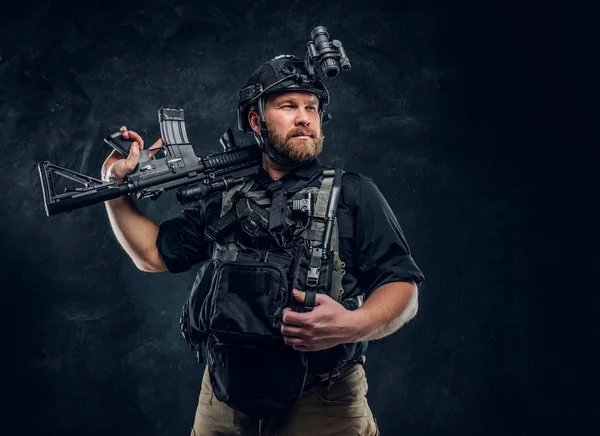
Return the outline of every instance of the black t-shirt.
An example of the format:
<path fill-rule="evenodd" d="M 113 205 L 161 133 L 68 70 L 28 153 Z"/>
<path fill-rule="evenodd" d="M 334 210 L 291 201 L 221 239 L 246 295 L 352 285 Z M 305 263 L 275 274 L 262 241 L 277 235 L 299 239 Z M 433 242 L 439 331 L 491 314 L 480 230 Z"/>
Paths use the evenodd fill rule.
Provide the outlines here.
<path fill-rule="evenodd" d="M 377 288 L 388 283 L 399 281 L 415 281 L 418 285 L 423 279 L 423 275 L 413 260 L 406 240 L 395 216 L 385 199 L 372 180 L 359 174 L 345 172 L 342 179 L 342 185 L 337 213 L 340 257 L 346 265 L 342 283 L 345 297 L 351 297 L 364 294 L 366 299 Z M 205 226 L 220 217 L 222 193 L 218 193 L 184 210 L 179 216 L 161 223 L 157 241 L 157 247 L 164 262 L 170 272 L 175 273 L 186 271 L 196 264 L 206 261 L 212 257 L 212 243 L 204 234 Z M 318 373 L 329 371 L 343 361 L 358 358 L 366 351 L 367 342 L 337 345 L 333 348 L 307 354 L 310 371 Z M 306 186 L 318 186 L 318 177 L 312 177 L 324 168 L 317 158 L 281 178 L 285 190 L 291 190 L 303 181 L 314 179 Z M 257 177 L 265 185 L 272 181 L 265 171 L 261 170 Z"/>

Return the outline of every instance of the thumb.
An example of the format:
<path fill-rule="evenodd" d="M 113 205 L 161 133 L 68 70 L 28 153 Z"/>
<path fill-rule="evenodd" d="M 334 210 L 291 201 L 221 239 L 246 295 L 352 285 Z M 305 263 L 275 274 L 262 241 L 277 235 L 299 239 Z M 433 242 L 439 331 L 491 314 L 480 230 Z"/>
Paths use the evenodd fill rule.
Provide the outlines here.
<path fill-rule="evenodd" d="M 126 165 L 128 170 L 132 171 L 135 167 L 137 164 L 139 160 L 139 145 L 137 142 L 133 142 L 130 148 L 130 152 L 126 160 Z"/>
<path fill-rule="evenodd" d="M 303 303 L 305 302 L 305 292 L 301 291 L 297 290 L 299 289 L 294 289 L 293 291 L 293 295 L 296 300 Z"/>

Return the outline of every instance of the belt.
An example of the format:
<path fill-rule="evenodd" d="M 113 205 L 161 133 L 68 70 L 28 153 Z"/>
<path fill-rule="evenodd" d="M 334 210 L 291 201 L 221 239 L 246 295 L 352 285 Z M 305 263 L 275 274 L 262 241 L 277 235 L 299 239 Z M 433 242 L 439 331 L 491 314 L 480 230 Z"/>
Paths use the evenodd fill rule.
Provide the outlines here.
<path fill-rule="evenodd" d="M 331 370 L 326 372 L 315 374 L 307 374 L 304 384 L 304 390 L 306 390 L 316 386 L 331 386 L 338 377 L 346 372 L 345 370 L 352 364 L 357 364 L 364 365 L 367 357 L 363 355 L 357 358 L 342 362 Z"/>

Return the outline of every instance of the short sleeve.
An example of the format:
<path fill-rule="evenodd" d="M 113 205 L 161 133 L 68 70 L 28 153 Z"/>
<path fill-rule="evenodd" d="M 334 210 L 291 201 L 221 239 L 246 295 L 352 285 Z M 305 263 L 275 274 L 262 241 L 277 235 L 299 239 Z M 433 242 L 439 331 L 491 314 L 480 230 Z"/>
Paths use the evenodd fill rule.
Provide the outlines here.
<path fill-rule="evenodd" d="M 424 280 L 423 275 L 413 259 L 408 244 L 396 217 L 383 195 L 372 180 L 361 176 L 361 181 L 356 185 L 354 201 L 354 215 L 355 259 L 361 286 L 368 295 L 381 286 L 388 283 L 400 281 L 413 281 L 418 284 Z"/>
<path fill-rule="evenodd" d="M 200 201 L 193 206 L 183 210 L 179 216 L 165 221 L 160 224 L 157 240 L 157 248 L 168 270 L 173 273 L 183 272 L 188 270 L 195 264 L 209 259 L 208 241 L 205 240 L 204 230 L 212 215 L 212 211 L 216 206 L 214 197 L 204 201 Z"/>

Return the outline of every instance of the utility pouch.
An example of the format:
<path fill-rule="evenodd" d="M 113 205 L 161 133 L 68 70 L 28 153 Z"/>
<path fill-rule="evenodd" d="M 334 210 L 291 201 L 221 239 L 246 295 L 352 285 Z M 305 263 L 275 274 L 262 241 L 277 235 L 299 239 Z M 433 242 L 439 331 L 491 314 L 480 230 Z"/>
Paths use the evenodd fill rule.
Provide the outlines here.
<path fill-rule="evenodd" d="M 202 322 L 210 332 L 207 342 L 207 360 L 212 388 L 216 398 L 232 408 L 247 414 L 261 418 L 275 415 L 292 406 L 302 393 L 307 370 L 307 363 L 304 355 L 284 343 L 280 330 L 282 313 L 288 302 L 288 285 L 285 266 L 292 259 L 282 254 L 268 251 L 266 261 L 235 261 L 219 262 L 202 313 Z"/>
<path fill-rule="evenodd" d="M 219 261 L 214 259 L 205 263 L 200 269 L 197 274 L 187 301 L 183 307 L 180 322 L 181 332 L 188 343 L 194 346 L 199 345 L 207 338 L 208 334 L 206 327 L 202 322 L 202 308 L 209 293 L 210 293 L 215 273 L 218 269 Z"/>
<path fill-rule="evenodd" d="M 227 261 L 220 262 L 211 285 L 211 290 L 202 314 L 202 322 L 219 341 L 231 343 L 242 343 L 250 345 L 269 344 L 282 342 L 282 336 L 280 332 L 282 313 L 287 301 L 288 291 L 286 272 L 279 264 L 256 261 Z"/>
<path fill-rule="evenodd" d="M 234 409 L 258 418 L 266 418 L 281 413 L 293 405 L 302 393 L 307 371 L 307 364 L 305 355 L 282 343 L 271 346 L 254 346 L 219 342 L 214 335 L 210 335 L 207 342 L 207 361 L 212 389 L 217 399 Z"/>

